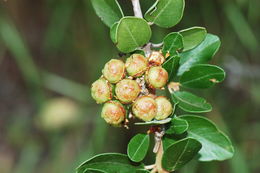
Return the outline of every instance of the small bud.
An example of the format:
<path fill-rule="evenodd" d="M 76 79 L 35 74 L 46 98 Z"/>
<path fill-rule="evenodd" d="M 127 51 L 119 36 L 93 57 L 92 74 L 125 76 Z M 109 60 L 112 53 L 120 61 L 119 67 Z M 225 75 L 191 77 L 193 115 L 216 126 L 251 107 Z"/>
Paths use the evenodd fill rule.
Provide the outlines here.
<path fill-rule="evenodd" d="M 156 116 L 157 108 L 155 100 L 151 97 L 147 96 L 141 96 L 143 97 L 139 97 L 134 103 L 132 107 L 132 111 L 135 116 L 144 121 L 150 121 Z"/>
<path fill-rule="evenodd" d="M 160 96 L 156 98 L 155 101 L 157 105 L 157 113 L 155 117 L 155 119 L 160 120 L 166 119 L 169 115 L 170 116 L 173 110 L 172 104 L 171 103 L 167 98 L 163 96 Z"/>
<path fill-rule="evenodd" d="M 122 103 L 130 103 L 136 99 L 139 94 L 141 90 L 140 86 L 138 84 L 135 80 L 128 79 L 124 79 L 122 80 L 116 84 L 115 90 L 116 96 Z"/>
<path fill-rule="evenodd" d="M 121 125 L 121 123 L 125 120 L 125 116 L 126 112 L 125 109 L 122 104 L 118 101 L 110 101 L 106 103 L 105 103 L 102 109 L 101 116 L 107 123 L 112 125 L 117 126 Z"/>
<path fill-rule="evenodd" d="M 143 55 L 139 54 L 133 54 L 133 55 L 128 58 L 127 58 L 125 66 L 126 68 L 127 73 L 131 76 L 134 77 L 140 77 L 145 72 L 148 67 L 148 62 L 147 57 L 146 59 Z"/>
<path fill-rule="evenodd" d="M 110 61 L 106 63 L 104 68 L 103 70 L 103 74 L 106 79 L 111 83 L 116 83 L 120 81 L 124 77 L 125 73 L 125 68 L 124 63 L 120 60 L 115 59 L 111 59 Z"/>
<path fill-rule="evenodd" d="M 158 51 L 154 51 L 150 54 L 149 59 L 149 64 L 153 66 L 159 66 L 163 64 L 165 60 L 165 58 L 162 54 L 162 53 Z"/>
<path fill-rule="evenodd" d="M 103 103 L 112 99 L 113 95 L 112 94 L 112 85 L 107 81 L 103 78 L 101 78 L 99 79 L 92 84 L 91 90 L 91 94 L 93 98 L 94 99 L 95 99 L 98 104 Z"/>
<path fill-rule="evenodd" d="M 145 79 L 150 88 L 154 88 L 158 89 L 163 88 L 166 84 L 168 80 L 168 73 L 165 69 L 160 66 L 156 66 L 158 67 L 151 67 L 146 73 Z"/>

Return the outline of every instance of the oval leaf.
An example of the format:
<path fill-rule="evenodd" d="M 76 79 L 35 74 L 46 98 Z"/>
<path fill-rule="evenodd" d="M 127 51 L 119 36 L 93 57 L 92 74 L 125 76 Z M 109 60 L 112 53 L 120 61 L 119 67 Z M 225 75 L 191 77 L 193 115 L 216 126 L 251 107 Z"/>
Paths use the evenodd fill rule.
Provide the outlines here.
<path fill-rule="evenodd" d="M 119 21 L 124 15 L 118 2 L 116 1 L 118 0 L 91 0 L 93 6 L 96 13 L 107 26 L 111 27 L 114 23 Z"/>
<path fill-rule="evenodd" d="M 151 29 L 147 22 L 143 19 L 135 17 L 125 17 L 121 19 L 117 27 L 116 38 L 115 40 L 117 40 L 117 47 L 121 52 L 128 53 L 133 51 L 137 48 L 144 45 L 145 44 L 150 40 L 151 36 Z"/>
<path fill-rule="evenodd" d="M 187 131 L 188 127 L 188 123 L 187 121 L 183 119 L 178 117 L 174 117 L 171 122 L 168 129 L 166 130 L 166 134 L 181 134 Z"/>
<path fill-rule="evenodd" d="M 164 55 L 169 54 L 171 56 L 176 54 L 177 50 L 179 50 L 183 48 L 183 41 L 182 41 L 183 39 L 181 34 L 174 32 L 169 34 L 164 38 L 163 43 L 163 47 L 162 51 Z"/>
<path fill-rule="evenodd" d="M 159 26 L 162 27 L 167 28 L 172 27 L 178 23 L 181 19 L 182 18 L 185 4 L 184 0 L 157 0 L 154 4 L 145 14 L 145 19 L 150 22 L 154 23 Z"/>
<path fill-rule="evenodd" d="M 191 138 L 187 138 L 176 142 L 169 146 L 165 151 L 162 158 L 162 166 L 165 170 L 170 171 L 174 171 L 180 168 L 194 158 L 194 156 L 198 153 L 202 146 L 201 145 L 197 140 Z"/>
<path fill-rule="evenodd" d="M 128 156 L 131 160 L 135 162 L 139 162 L 143 160 L 145 157 L 149 148 L 150 140 L 150 136 L 147 134 L 137 134 L 137 135 L 133 137 L 130 141 L 128 145 L 127 152 Z"/>
<path fill-rule="evenodd" d="M 180 117 L 184 119 L 189 122 L 188 135 L 188 136 L 194 138 L 200 142 L 201 142 L 202 146 L 202 148 L 199 152 L 200 156 L 199 160 L 202 161 L 223 160 L 224 160 L 228 159 L 232 157 L 234 153 L 234 149 L 230 140 L 225 134 L 218 129 L 214 123 L 207 119 L 203 117 L 192 115 L 184 115 Z"/>
<path fill-rule="evenodd" d="M 189 51 L 184 52 L 180 54 L 181 59 L 180 60 L 180 68 L 178 69 L 178 73 L 179 77 L 181 75 L 186 71 L 187 71 L 193 66 L 197 64 L 200 64 L 205 63 L 212 59 L 212 56 L 214 56 L 220 46 L 220 41 L 218 37 L 214 35 L 208 33 L 206 37 L 200 45 L 193 49 Z"/>
<path fill-rule="evenodd" d="M 77 173 L 85 173 L 86 170 L 92 169 L 96 170 L 110 173 L 113 172 L 117 172 L 132 173 L 138 170 L 143 169 L 143 165 L 139 164 L 133 164 L 126 155 L 117 153 L 105 153 L 96 156 L 82 163 L 77 169 Z"/>
<path fill-rule="evenodd" d="M 224 80 L 225 76 L 225 71 L 219 67 L 217 66 L 205 64 L 199 64 L 201 65 L 196 65 L 190 68 L 189 71 L 184 72 L 180 79 L 180 82 L 182 86 L 192 88 L 207 88 L 211 87 L 217 83 L 221 82 Z"/>
<path fill-rule="evenodd" d="M 194 48 L 200 44 L 206 37 L 207 33 L 206 29 L 203 27 L 193 27 L 186 29 L 179 32 L 183 37 L 183 44 L 184 48 L 183 51 L 186 51 Z"/>
<path fill-rule="evenodd" d="M 209 112 L 212 110 L 212 106 L 208 103 L 207 103 L 205 99 L 202 98 L 188 92 L 184 91 L 179 91 L 177 92 L 173 92 L 171 95 L 171 99 L 172 97 L 173 102 L 178 103 L 178 106 L 183 110 L 187 112 L 194 113 L 200 113 Z"/>
<path fill-rule="evenodd" d="M 174 80 L 175 75 L 176 76 L 179 66 L 180 57 L 178 56 L 173 56 L 169 58 L 164 62 L 165 63 L 161 66 L 168 72 L 169 78 L 169 82 Z"/>

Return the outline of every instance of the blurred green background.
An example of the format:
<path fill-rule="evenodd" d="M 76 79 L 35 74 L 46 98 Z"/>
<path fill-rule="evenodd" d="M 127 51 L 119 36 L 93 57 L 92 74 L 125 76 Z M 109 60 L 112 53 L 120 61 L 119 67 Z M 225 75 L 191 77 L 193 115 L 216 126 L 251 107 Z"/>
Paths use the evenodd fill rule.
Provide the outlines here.
<path fill-rule="evenodd" d="M 98 78 L 106 61 L 119 55 L 109 36 L 109 30 L 94 13 L 89 0 L 1 0 L 0 5 L 0 173 L 73 173 L 80 162 L 96 154 L 104 152 L 119 152 L 126 153 L 127 142 L 136 131 L 146 130 L 134 128 L 130 131 L 125 129 L 109 127 L 99 116 L 101 107 L 91 99 L 89 88 L 92 82 Z M 236 148 L 236 153 L 232 161 L 201 163 L 193 161 L 178 172 L 183 173 L 260 173 L 260 46 L 260 0 L 186 0 L 186 7 L 183 20 L 175 27 L 169 30 L 153 27 L 153 42 L 158 43 L 167 33 L 194 26 L 203 26 L 207 28 L 208 32 L 219 35 L 222 42 L 221 48 L 212 63 L 220 64 L 227 72 L 227 78 L 225 82 L 211 89 L 199 92 L 200 95 L 206 97 L 213 105 L 214 111 L 206 115 L 220 126 L 224 131 L 230 135 Z M 119 0 L 127 15 L 133 15 L 129 0 Z M 141 0 L 144 12 L 154 0 Z M 151 165 L 151 159 L 146 162 Z"/>

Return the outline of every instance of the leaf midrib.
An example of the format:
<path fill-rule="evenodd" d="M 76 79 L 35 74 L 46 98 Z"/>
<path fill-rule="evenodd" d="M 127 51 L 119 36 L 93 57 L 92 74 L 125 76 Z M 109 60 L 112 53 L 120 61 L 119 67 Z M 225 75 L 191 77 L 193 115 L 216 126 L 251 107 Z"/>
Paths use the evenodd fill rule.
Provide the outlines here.
<path fill-rule="evenodd" d="M 139 148 L 140 149 L 147 137 L 147 134 L 143 139 L 141 143 L 138 147 L 133 155 L 133 159 L 135 157 L 138 152 Z"/>
<path fill-rule="evenodd" d="M 182 99 L 182 98 L 175 95 L 173 96 L 175 97 L 179 100 L 183 102 L 196 108 L 203 109 L 205 109 L 204 106 L 200 107 L 200 105 L 205 105 L 206 103 L 207 105 L 206 101 L 205 103 L 200 102 L 199 104 L 201 104 L 199 105 L 197 104 L 193 104 L 187 101 Z"/>
<path fill-rule="evenodd" d="M 187 84 L 192 83 L 192 82 L 201 80 L 210 76 L 217 75 L 221 75 L 224 73 L 219 72 L 217 73 L 213 73 L 202 76 L 188 81 L 184 82 L 181 83 L 183 84 Z"/>

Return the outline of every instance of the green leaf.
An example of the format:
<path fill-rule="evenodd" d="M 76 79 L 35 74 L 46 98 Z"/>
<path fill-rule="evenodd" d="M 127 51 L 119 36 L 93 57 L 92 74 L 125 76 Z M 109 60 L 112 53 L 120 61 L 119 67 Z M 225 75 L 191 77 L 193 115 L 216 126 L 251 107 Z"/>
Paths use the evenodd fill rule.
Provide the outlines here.
<path fill-rule="evenodd" d="M 159 26 L 162 27 L 167 28 L 172 27 L 180 22 L 181 19 L 183 15 L 185 3 L 184 0 L 157 0 L 153 5 L 145 14 L 145 19 L 150 22 L 154 23 Z"/>
<path fill-rule="evenodd" d="M 91 0 L 93 6 L 96 13 L 107 26 L 111 27 L 114 23 L 119 21 L 124 15 L 118 2 L 116 1 L 118 0 Z"/>
<path fill-rule="evenodd" d="M 189 70 L 190 68 L 191 67 L 197 64 L 200 64 L 205 63 L 212 59 L 212 55 L 213 57 L 219 48 L 221 43 L 218 37 L 214 35 L 208 33 L 206 37 L 200 45 L 193 49 L 189 51 L 184 52 L 180 54 L 181 59 L 180 60 L 180 67 L 178 71 L 178 74 L 179 76 L 183 74 L 184 72 Z"/>
<path fill-rule="evenodd" d="M 117 47 L 121 52 L 128 53 L 133 51 L 137 48 L 144 45 L 145 44 L 150 40 L 151 36 L 151 29 L 147 22 L 143 19 L 135 17 L 125 17 L 121 19 L 117 27 L 116 38 L 115 40 L 117 40 Z"/>
<path fill-rule="evenodd" d="M 172 97 L 173 102 L 178 103 L 178 106 L 183 110 L 187 112 L 194 113 L 200 113 L 209 112 L 212 110 L 212 106 L 208 103 L 207 103 L 205 99 L 202 98 L 188 92 L 184 91 L 179 91 L 177 92 L 173 92 L 171 95 L 171 99 Z"/>
<path fill-rule="evenodd" d="M 86 161 L 81 164 L 77 169 L 77 173 L 83 173 L 88 170 L 90 169 L 94 169 L 100 171 L 111 173 L 113 172 L 117 172 L 132 173 L 138 170 L 143 169 L 143 165 L 141 164 L 133 164 L 126 155 L 117 153 L 104 153 L 106 154 L 101 154 L 97 155 Z"/>
<path fill-rule="evenodd" d="M 168 119 L 160 120 L 156 120 L 144 122 L 138 122 L 134 124 L 136 125 L 160 125 L 168 123 L 171 121 L 171 118 L 166 118 Z"/>
<path fill-rule="evenodd" d="M 186 29 L 179 32 L 183 37 L 183 43 L 184 47 L 183 51 L 186 51 L 194 48 L 200 44 L 206 37 L 207 33 L 206 29 L 203 27 L 193 27 Z"/>
<path fill-rule="evenodd" d="M 184 72 L 180 79 L 180 82 L 182 86 L 192 88 L 207 88 L 211 87 L 217 83 L 221 82 L 224 80 L 225 76 L 225 71 L 219 67 L 217 66 L 205 64 L 198 64 L 200 65 L 196 65 L 190 68 L 189 71 Z"/>
<path fill-rule="evenodd" d="M 145 157 L 149 148 L 150 140 L 150 136 L 147 134 L 137 134 L 137 135 L 133 137 L 130 141 L 128 145 L 127 152 L 128 156 L 131 160 L 135 162 L 139 162 L 143 160 Z"/>
<path fill-rule="evenodd" d="M 188 121 L 189 125 L 188 132 L 188 136 L 194 138 L 199 141 L 202 145 L 202 149 L 199 151 L 200 156 L 199 160 L 202 161 L 223 160 L 224 160 L 228 159 L 232 157 L 234 153 L 234 149 L 230 140 L 223 132 L 218 129 L 214 123 L 207 119 L 203 117 L 192 115 L 184 115 L 180 117 Z"/>
<path fill-rule="evenodd" d="M 165 151 L 162 158 L 162 166 L 165 170 L 170 171 L 174 171 L 180 168 L 186 164 L 196 156 L 202 146 L 201 145 L 198 141 L 192 138 L 187 138 L 176 142 L 169 146 Z"/>
<path fill-rule="evenodd" d="M 166 134 L 181 134 L 187 131 L 188 127 L 188 122 L 185 120 L 181 118 L 174 116 L 176 117 L 172 118 L 172 120 L 170 124 L 169 123 L 169 127 L 166 131 Z"/>
<path fill-rule="evenodd" d="M 110 32 L 110 37 L 112 41 L 112 42 L 116 44 L 117 42 L 117 30 L 119 22 L 114 23 L 111 27 Z"/>
<path fill-rule="evenodd" d="M 164 38 L 163 42 L 163 46 L 162 51 L 165 56 L 168 53 L 171 55 L 169 56 L 176 55 L 176 51 L 182 49 L 183 47 L 183 41 L 182 41 L 183 39 L 181 34 L 174 32 L 169 34 Z"/>
<path fill-rule="evenodd" d="M 175 75 L 176 76 L 179 66 L 180 57 L 178 56 L 173 56 L 169 58 L 163 63 L 162 67 L 168 72 L 169 78 L 169 82 L 174 80 Z"/>
<path fill-rule="evenodd" d="M 89 168 L 91 169 L 87 169 L 83 172 L 86 173 L 108 173 L 106 172 L 101 170 L 95 169 L 93 169 Z"/>

